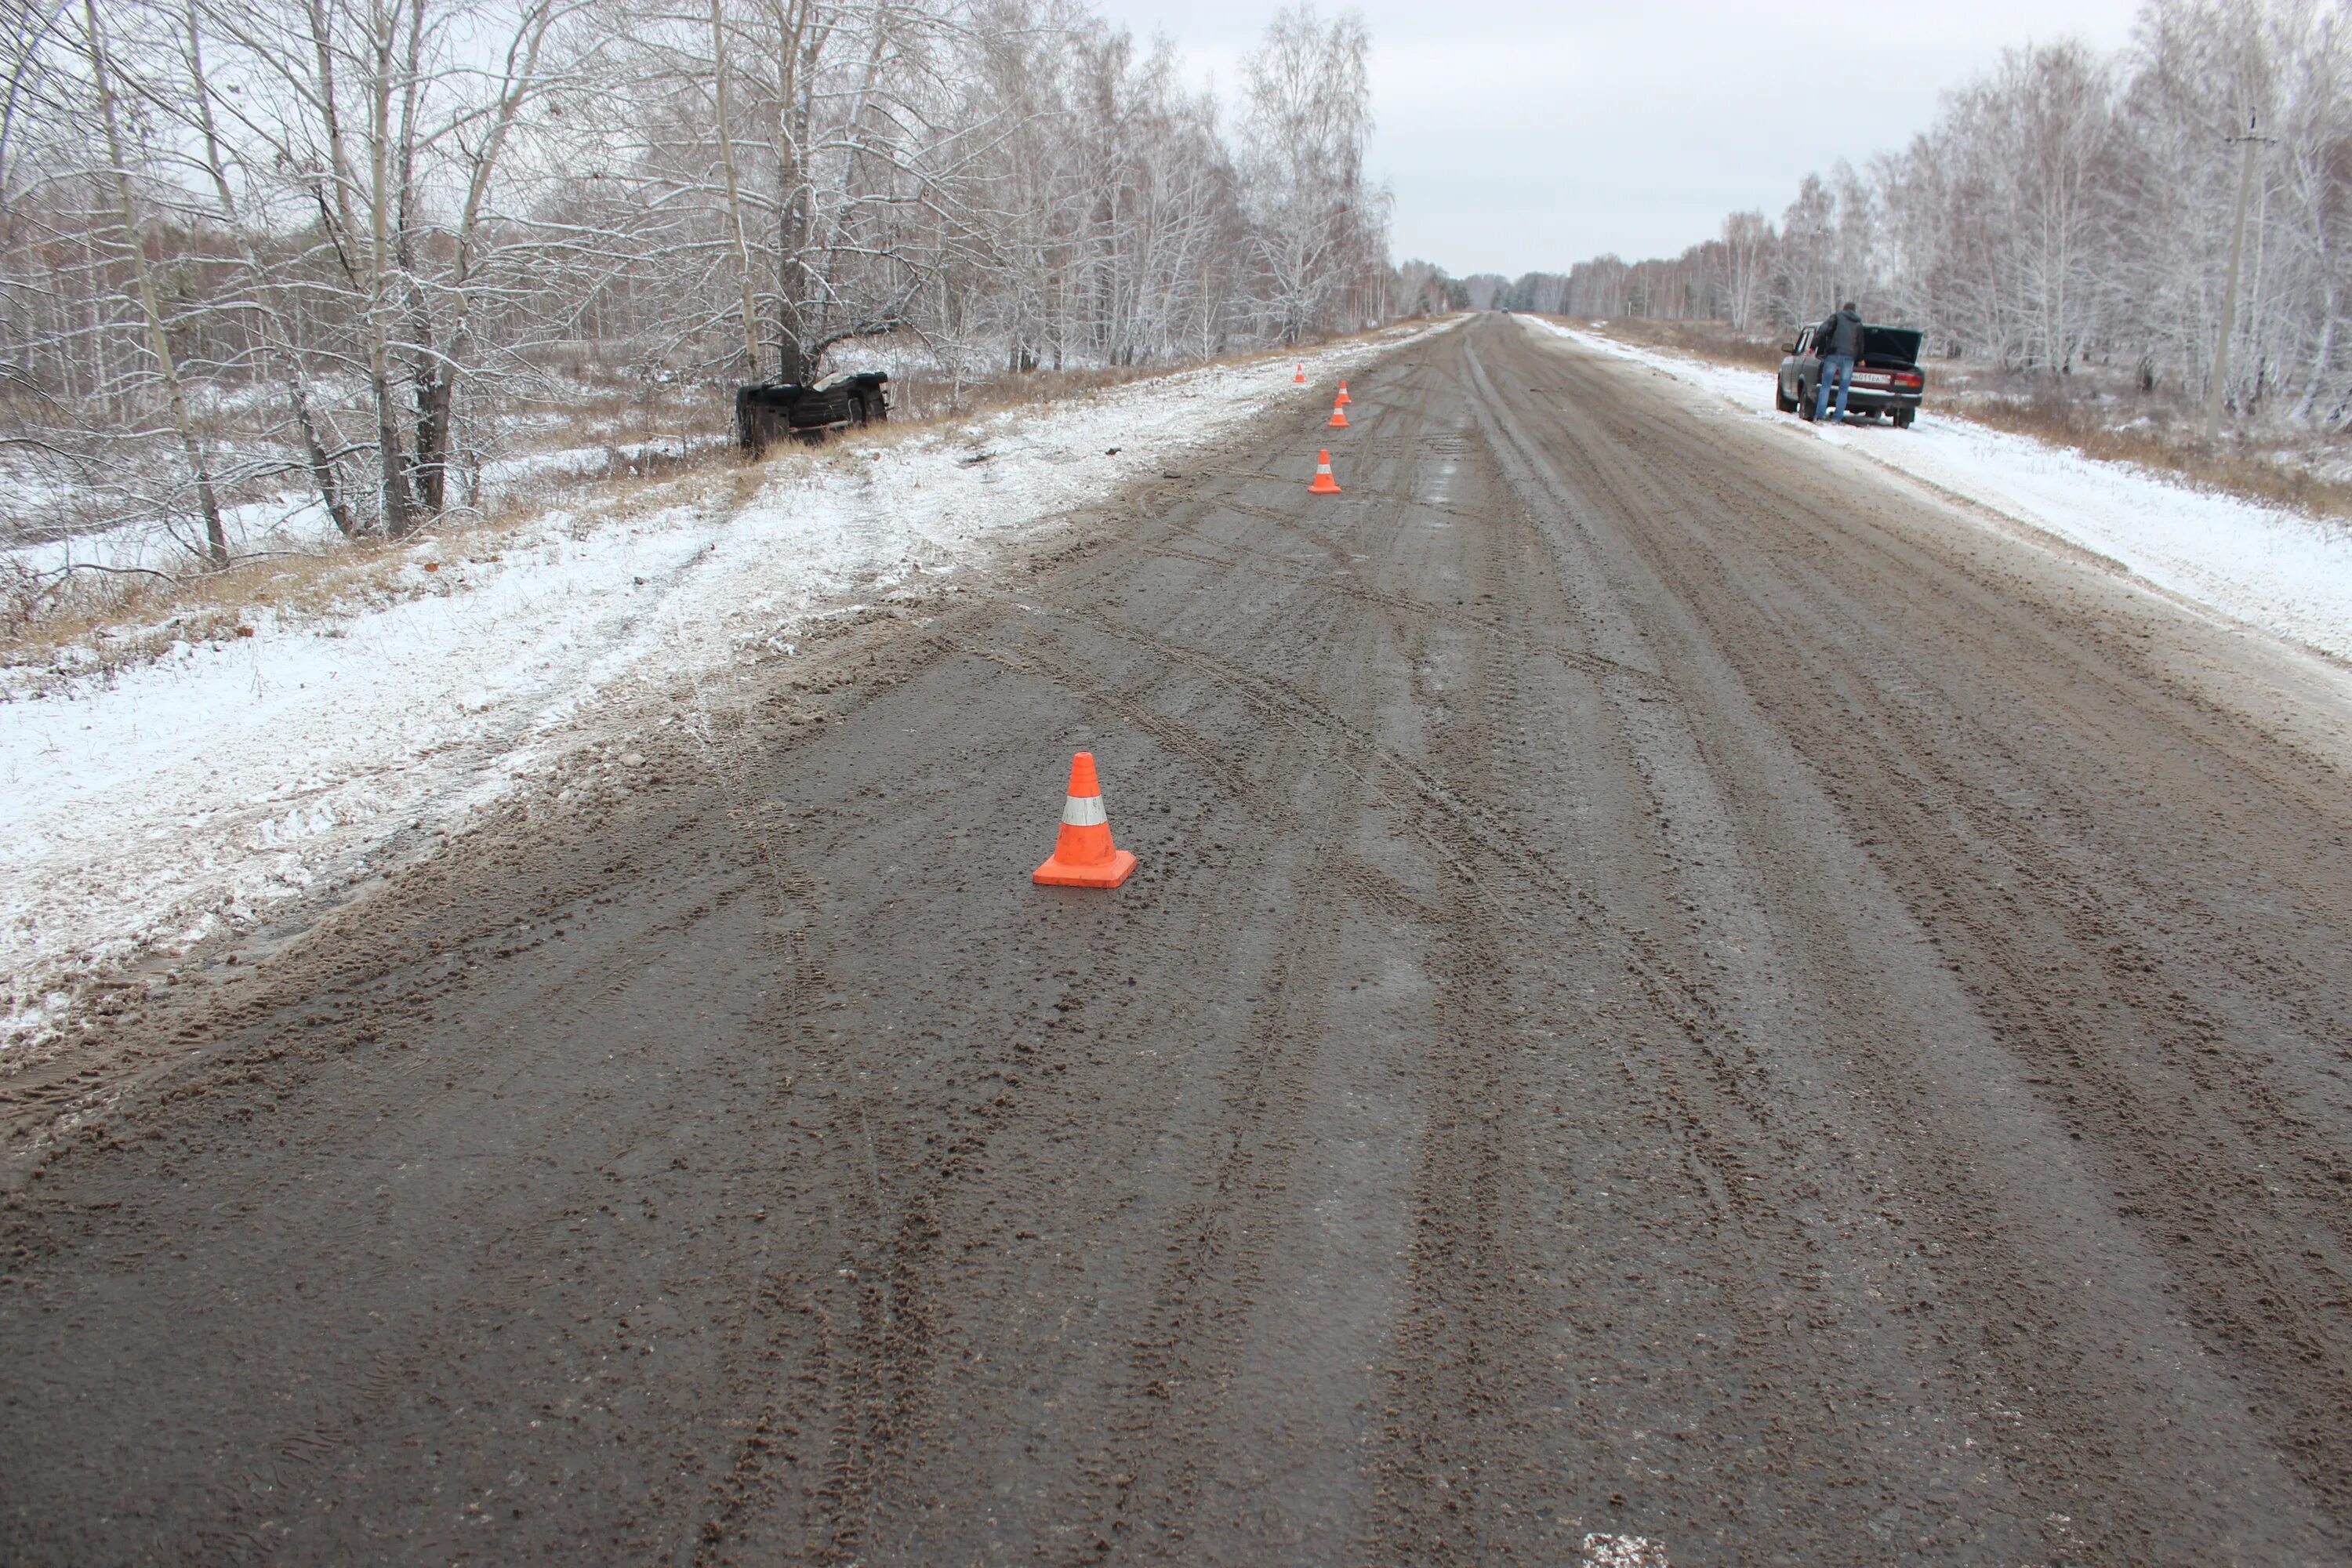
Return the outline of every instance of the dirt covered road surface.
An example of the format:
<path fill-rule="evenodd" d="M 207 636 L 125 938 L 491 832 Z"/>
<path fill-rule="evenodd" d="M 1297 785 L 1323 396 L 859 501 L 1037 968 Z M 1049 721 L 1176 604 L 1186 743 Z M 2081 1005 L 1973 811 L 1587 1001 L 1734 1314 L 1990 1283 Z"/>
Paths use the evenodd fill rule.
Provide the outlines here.
<path fill-rule="evenodd" d="M 1058 529 L 1049 548 L 682 700 L 675 722 L 482 826 L 293 944 L 122 1012 L 85 1071 L 120 1083 L 108 1108 L 60 1130 L 50 1100 L 14 1096 L 0 1318 L 0 1558 L 11 1563 L 2338 1563 L 2352 1560 L 2352 710 L 2344 676 L 1779 428 L 1506 318 L 1406 345 L 1352 383 L 1351 429 L 1327 432 L 1319 387 L 1231 449 Z M 1112 827 L 1141 868 L 1117 892 L 1033 888 L 1077 747 L 1098 756 Z M 1346 493 L 1305 493 L 1325 444 Z"/>

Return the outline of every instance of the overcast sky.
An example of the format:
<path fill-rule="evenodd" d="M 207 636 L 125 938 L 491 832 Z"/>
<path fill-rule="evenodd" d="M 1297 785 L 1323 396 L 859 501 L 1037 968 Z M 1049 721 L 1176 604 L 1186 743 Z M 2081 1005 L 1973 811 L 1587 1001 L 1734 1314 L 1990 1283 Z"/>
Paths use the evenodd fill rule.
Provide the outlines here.
<path fill-rule="evenodd" d="M 1430 258 L 1455 274 L 1563 269 L 1575 260 L 1612 250 L 1631 259 L 1674 253 L 1715 233 L 1725 212 L 1752 205 L 1776 219 L 1806 172 L 1899 147 L 1931 119 L 1937 95 L 1992 62 L 2005 47 L 2077 37 L 2106 49 L 2126 42 L 2137 0 L 1880 0 L 1869 5 L 1819 0 L 1619 0 L 1547 5 L 1536 0 L 1366 0 L 1357 6 L 1370 27 L 1376 132 L 1369 165 L 1394 191 L 1394 254 Z M 1099 0 L 1108 15 L 1145 39 L 1165 32 L 1199 78 L 1212 75 L 1232 102 L 1237 68 L 1280 0 Z"/>

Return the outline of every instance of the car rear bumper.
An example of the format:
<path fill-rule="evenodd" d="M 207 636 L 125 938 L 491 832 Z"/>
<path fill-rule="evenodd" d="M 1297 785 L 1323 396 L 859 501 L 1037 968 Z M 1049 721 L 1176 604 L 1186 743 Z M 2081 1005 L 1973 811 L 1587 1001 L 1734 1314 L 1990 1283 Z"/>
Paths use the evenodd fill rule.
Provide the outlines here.
<path fill-rule="evenodd" d="M 1897 388 L 1885 384 L 1864 384 L 1858 377 L 1849 386 L 1846 405 L 1849 410 L 1875 413 L 1917 408 L 1922 401 L 1923 388 Z M 1808 376 L 1800 383 L 1806 400 L 1816 399 L 1820 395 L 1821 382 L 1818 377 Z"/>
<path fill-rule="evenodd" d="M 1891 373 L 1857 369 L 1848 387 L 1847 409 L 1871 414 L 1915 411 L 1921 405 L 1925 384 L 1903 388 L 1892 384 Z M 1811 405 L 1819 396 L 1822 381 L 1817 362 L 1806 361 L 1793 365 L 1786 361 L 1780 379 L 1780 397 Z M 1865 382 L 1863 378 L 1873 374 L 1888 376 L 1887 381 Z"/>
<path fill-rule="evenodd" d="M 1880 412 L 1918 408 L 1923 395 L 1918 391 L 1895 391 L 1879 388 L 1867 388 L 1857 385 L 1851 388 L 1847 400 L 1848 409 L 1868 412 Z"/>

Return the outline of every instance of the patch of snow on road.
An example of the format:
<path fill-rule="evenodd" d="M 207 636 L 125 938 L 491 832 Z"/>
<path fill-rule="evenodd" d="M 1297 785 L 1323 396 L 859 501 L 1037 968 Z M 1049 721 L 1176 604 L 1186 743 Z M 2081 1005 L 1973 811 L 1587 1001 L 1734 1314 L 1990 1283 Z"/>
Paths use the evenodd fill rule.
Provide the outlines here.
<path fill-rule="evenodd" d="M 1552 321 L 1535 324 L 1597 352 L 1644 364 L 1708 392 L 1784 430 L 1790 439 L 1812 439 L 1907 475 L 2111 559 L 2172 594 L 2339 658 L 2352 658 L 2352 529 L 2279 508 L 2193 488 L 2135 465 L 2097 460 L 2027 437 L 1933 413 L 1932 399 L 1909 432 L 1873 424 L 1844 426 L 1811 425 L 1775 411 L 1771 374 L 1635 347 Z"/>
<path fill-rule="evenodd" d="M 47 1034 L 86 982 L 152 950 L 172 951 L 268 920 L 291 898 L 356 878 L 398 834 L 449 826 L 559 753 L 600 697 L 655 689 L 788 643 L 812 613 L 849 595 L 872 603 L 972 563 L 998 541 L 1165 467 L 1281 403 L 1314 401 L 1339 376 L 1407 333 L 1310 353 L 1311 386 L 1293 387 L 1291 360 L 1183 373 L 868 448 L 835 447 L 815 462 L 788 456 L 747 502 L 734 500 L 735 471 L 688 477 L 668 489 L 680 502 L 637 515 L 551 512 L 467 558 L 464 533 L 420 544 L 404 570 L 405 601 L 320 622 L 252 616 L 255 636 L 177 647 L 154 664 L 0 705 L 0 1039 L 13 1045 Z"/>

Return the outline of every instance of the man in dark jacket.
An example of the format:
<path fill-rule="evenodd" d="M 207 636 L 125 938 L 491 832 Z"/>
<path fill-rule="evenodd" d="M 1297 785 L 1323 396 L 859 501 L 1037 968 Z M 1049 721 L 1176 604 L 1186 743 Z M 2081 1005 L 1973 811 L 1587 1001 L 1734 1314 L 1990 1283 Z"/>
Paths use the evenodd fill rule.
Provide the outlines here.
<path fill-rule="evenodd" d="M 1815 330 L 1814 347 L 1822 361 L 1815 415 L 1816 421 L 1827 416 L 1832 383 L 1837 383 L 1836 416 L 1839 423 L 1844 423 L 1853 372 L 1863 345 L 1864 325 L 1853 301 L 1844 302 Z"/>

